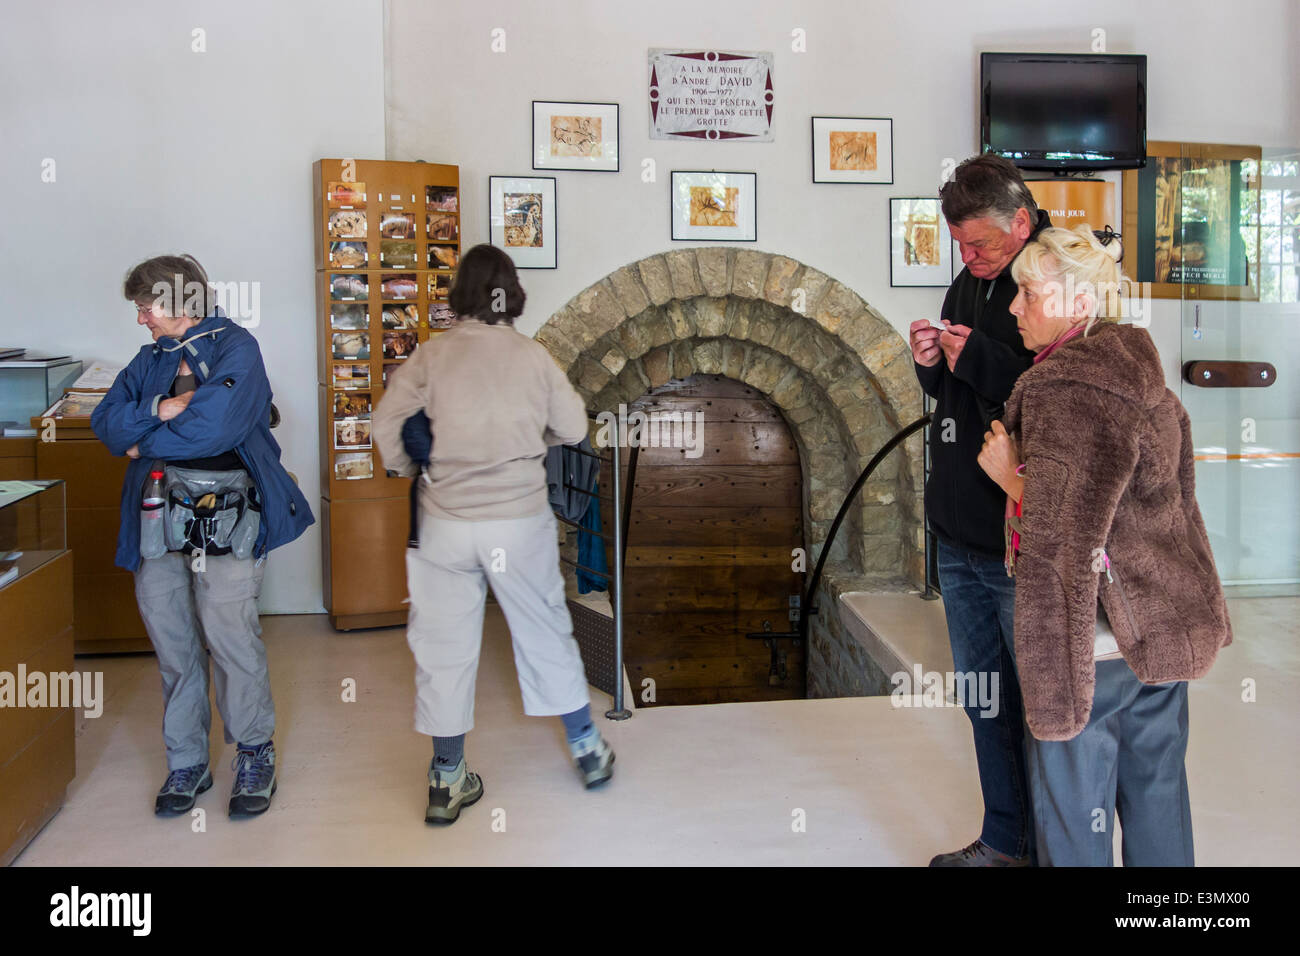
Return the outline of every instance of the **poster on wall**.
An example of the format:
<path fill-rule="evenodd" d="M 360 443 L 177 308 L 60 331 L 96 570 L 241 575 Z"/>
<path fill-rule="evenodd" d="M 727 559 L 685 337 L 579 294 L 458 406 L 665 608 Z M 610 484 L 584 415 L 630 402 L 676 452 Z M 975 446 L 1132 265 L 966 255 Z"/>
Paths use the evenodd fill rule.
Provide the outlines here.
<path fill-rule="evenodd" d="M 952 279 L 952 257 L 953 243 L 937 198 L 909 197 L 890 199 L 890 287 L 948 286 Z"/>
<path fill-rule="evenodd" d="M 1151 283 L 1151 295 L 1158 298 L 1207 297 L 1248 300 L 1258 299 L 1258 263 L 1249 260 L 1247 238 L 1256 239 L 1249 246 L 1255 249 L 1259 227 L 1259 192 L 1256 178 L 1261 151 L 1259 147 L 1150 141 L 1146 167 L 1124 173 L 1124 233 L 1131 256 L 1124 257 L 1136 282 Z"/>
<path fill-rule="evenodd" d="M 756 174 L 751 172 L 671 171 L 671 240 L 756 241 Z"/>
<path fill-rule="evenodd" d="M 517 268 L 552 269 L 557 267 L 556 182 L 554 177 L 516 177 L 490 176 L 489 181 L 489 241 L 509 255 Z"/>
<path fill-rule="evenodd" d="M 1054 227 L 1071 229 L 1080 224 L 1086 224 L 1095 231 L 1109 225 L 1114 229 L 1120 229 L 1120 221 L 1116 183 L 1102 180 L 1080 180 L 1054 179 L 1050 180 L 1027 180 L 1026 184 L 1040 209 L 1047 211 Z"/>
<path fill-rule="evenodd" d="M 772 78 L 773 53 L 766 52 L 680 50 L 651 48 L 648 56 L 649 76 L 650 139 L 740 140 L 758 142 L 772 142 L 771 122 L 774 102 Z"/>
<path fill-rule="evenodd" d="M 813 183 L 893 184 L 893 170 L 892 118 L 833 117 L 813 116 L 812 121 Z"/>
<path fill-rule="evenodd" d="M 590 103 L 533 101 L 533 168 L 597 171 L 619 171 L 619 105 L 615 103 Z"/>

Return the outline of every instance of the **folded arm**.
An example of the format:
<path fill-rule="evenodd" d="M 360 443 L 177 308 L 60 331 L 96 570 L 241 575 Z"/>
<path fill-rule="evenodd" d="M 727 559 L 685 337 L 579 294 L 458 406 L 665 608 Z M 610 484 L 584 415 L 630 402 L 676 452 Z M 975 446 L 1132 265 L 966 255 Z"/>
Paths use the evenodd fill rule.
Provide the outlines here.
<path fill-rule="evenodd" d="M 165 395 L 142 395 L 143 361 L 138 357 L 119 373 L 108 393 L 92 413 L 91 428 L 113 455 L 121 456 L 151 432 L 163 424 L 158 415 L 158 408 Z"/>
<path fill-rule="evenodd" d="M 206 379 L 192 394 L 184 410 L 145 435 L 138 443 L 140 456 L 167 460 L 209 457 L 228 451 L 243 443 L 258 424 L 268 421 L 271 392 L 259 349 L 251 335 L 239 340 L 223 351 Z"/>

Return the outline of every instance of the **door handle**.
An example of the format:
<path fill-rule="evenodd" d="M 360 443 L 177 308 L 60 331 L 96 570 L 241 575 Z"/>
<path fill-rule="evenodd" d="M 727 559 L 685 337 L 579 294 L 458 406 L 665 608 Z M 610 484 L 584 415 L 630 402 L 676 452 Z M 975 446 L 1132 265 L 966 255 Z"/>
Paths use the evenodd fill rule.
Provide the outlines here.
<path fill-rule="evenodd" d="M 1225 360 L 1188 361 L 1183 367 L 1183 378 L 1188 384 L 1205 388 L 1234 388 L 1267 387 L 1273 385 L 1277 375 L 1275 367 L 1271 363 Z"/>

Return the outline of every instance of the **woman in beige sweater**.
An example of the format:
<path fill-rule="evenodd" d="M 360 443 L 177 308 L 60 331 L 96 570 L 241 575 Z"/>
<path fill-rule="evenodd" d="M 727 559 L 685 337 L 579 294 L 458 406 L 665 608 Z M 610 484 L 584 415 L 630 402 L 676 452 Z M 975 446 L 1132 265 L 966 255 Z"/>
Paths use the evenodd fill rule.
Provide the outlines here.
<path fill-rule="evenodd" d="M 1039 865 L 1111 865 L 1115 811 L 1122 822 L 1124 865 L 1193 865 L 1190 806 L 1184 762 L 1188 738 L 1187 681 L 1204 675 L 1232 636 L 1224 598 L 1195 496 L 1193 451 L 1188 415 L 1166 384 L 1159 355 L 1146 329 L 1116 324 L 1122 277 L 1109 247 L 1082 225 L 1074 231 L 1048 228 L 1027 244 L 1011 269 L 1020 291 L 1010 308 L 1036 363 L 1019 377 L 1002 422 L 993 422 L 978 461 L 1009 497 L 1008 569 L 1016 578 L 1015 657 L 1029 731 L 1026 745 Z"/>
<path fill-rule="evenodd" d="M 544 460 L 548 445 L 578 443 L 588 432 L 585 404 L 543 347 L 512 327 L 526 300 L 513 264 L 504 251 L 480 244 L 463 256 L 449 300 L 459 318 L 454 327 L 421 345 L 395 374 L 374 413 L 373 440 L 387 468 L 406 475 L 420 475 L 420 547 L 406 552 L 410 610 L 407 635 L 416 663 L 416 730 L 434 738 L 426 822 L 451 823 L 484 792 L 480 776 L 467 769 L 463 754 L 464 736 L 473 726 L 474 687 L 482 634 L 486 590 L 489 582 L 510 628 L 526 714 L 563 717 L 573 759 L 588 788 L 610 779 L 614 754 L 591 721 L 587 681 L 572 630 L 559 563 L 556 522 L 548 502 Z M 406 453 L 401 436 L 403 423 L 419 410 L 426 414 L 434 440 L 429 465 L 420 470 Z"/>

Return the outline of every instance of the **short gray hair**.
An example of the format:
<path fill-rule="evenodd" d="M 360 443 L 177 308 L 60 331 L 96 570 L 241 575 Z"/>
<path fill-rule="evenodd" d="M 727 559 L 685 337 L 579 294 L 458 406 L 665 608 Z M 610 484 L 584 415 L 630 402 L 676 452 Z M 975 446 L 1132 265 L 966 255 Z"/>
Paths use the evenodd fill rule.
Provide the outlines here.
<path fill-rule="evenodd" d="M 959 225 L 972 219 L 989 217 L 997 222 L 1003 231 L 1007 231 L 1018 210 L 1023 208 L 1028 212 L 1032 225 L 1037 219 L 1038 206 L 1018 170 L 1008 159 L 989 153 L 967 159 L 957 166 L 951 179 L 940 188 L 941 210 L 950 225 Z"/>

